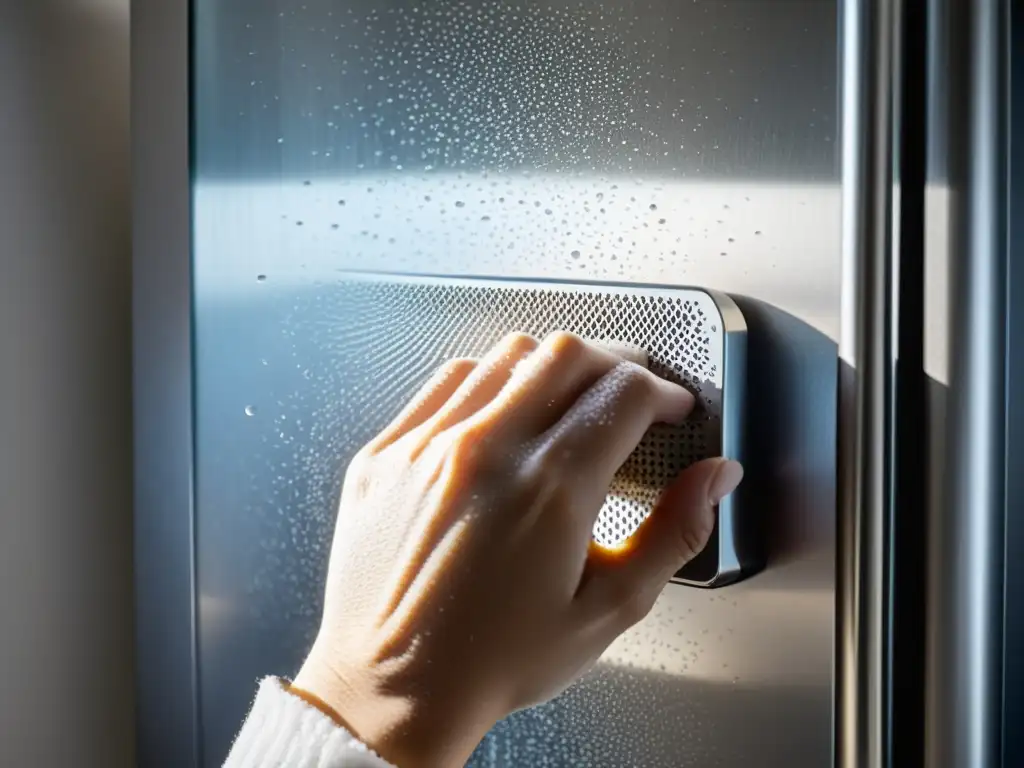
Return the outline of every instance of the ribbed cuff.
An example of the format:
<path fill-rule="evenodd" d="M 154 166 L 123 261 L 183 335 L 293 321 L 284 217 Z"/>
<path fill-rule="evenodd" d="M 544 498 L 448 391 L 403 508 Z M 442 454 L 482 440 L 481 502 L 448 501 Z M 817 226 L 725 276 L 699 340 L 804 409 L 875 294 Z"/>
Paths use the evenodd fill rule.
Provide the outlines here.
<path fill-rule="evenodd" d="M 332 768 L 395 768 L 374 753 L 342 727 L 327 713 L 305 699 L 301 692 L 291 693 L 287 682 L 274 676 L 261 680 L 253 705 L 224 764 L 224 768 Z"/>

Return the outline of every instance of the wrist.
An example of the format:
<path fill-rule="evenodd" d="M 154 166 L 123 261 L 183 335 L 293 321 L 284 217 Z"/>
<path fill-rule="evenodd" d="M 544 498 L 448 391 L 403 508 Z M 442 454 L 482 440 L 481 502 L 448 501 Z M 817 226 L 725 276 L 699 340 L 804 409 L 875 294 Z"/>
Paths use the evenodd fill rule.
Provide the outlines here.
<path fill-rule="evenodd" d="M 314 649 L 296 676 L 292 686 L 293 692 L 321 710 L 378 755 L 399 768 L 462 768 L 479 742 L 493 723 L 471 723 L 455 714 L 452 707 L 441 706 L 430 708 L 414 696 L 382 691 L 382 686 L 356 676 L 345 675 L 324 659 L 323 655 Z"/>

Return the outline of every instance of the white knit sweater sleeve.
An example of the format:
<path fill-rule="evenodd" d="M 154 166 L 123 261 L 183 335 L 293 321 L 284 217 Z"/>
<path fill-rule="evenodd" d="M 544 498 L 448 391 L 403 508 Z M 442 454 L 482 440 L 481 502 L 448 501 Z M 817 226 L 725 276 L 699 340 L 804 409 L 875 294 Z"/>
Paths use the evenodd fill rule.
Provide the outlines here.
<path fill-rule="evenodd" d="M 284 682 L 278 678 L 268 677 L 261 681 L 254 703 L 224 764 L 224 768 L 340 768 L 393 768 L 325 714 L 296 695 L 289 693 Z"/>

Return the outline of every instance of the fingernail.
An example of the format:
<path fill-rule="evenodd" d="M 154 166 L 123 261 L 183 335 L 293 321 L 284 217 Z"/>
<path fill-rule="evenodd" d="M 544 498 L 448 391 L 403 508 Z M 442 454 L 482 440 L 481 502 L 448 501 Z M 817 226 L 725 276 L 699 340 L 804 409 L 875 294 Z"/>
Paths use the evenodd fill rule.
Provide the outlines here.
<path fill-rule="evenodd" d="M 715 506 L 735 490 L 743 479 L 744 471 L 741 463 L 731 460 L 723 460 L 717 468 L 709 486 L 709 504 Z"/>

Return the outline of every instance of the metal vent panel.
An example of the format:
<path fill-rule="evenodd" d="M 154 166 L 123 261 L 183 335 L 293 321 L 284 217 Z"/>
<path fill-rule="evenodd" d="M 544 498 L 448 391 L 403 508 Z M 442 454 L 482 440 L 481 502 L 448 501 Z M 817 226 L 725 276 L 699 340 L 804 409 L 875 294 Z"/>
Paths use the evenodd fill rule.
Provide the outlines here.
<path fill-rule="evenodd" d="M 333 314 L 342 313 L 330 330 L 333 364 L 345 413 L 341 420 L 348 440 L 364 442 L 381 429 L 397 412 L 438 365 L 456 356 L 479 357 L 511 330 L 542 337 L 555 330 L 567 330 L 589 339 L 624 342 L 647 350 L 652 371 L 685 386 L 698 396 L 698 412 L 683 426 L 655 425 L 614 479 L 593 533 L 597 542 L 610 547 L 623 542 L 647 516 L 668 481 L 689 464 L 721 452 L 721 393 L 725 333 L 720 313 L 712 297 L 699 290 L 386 276 L 350 275 L 331 290 Z"/>

